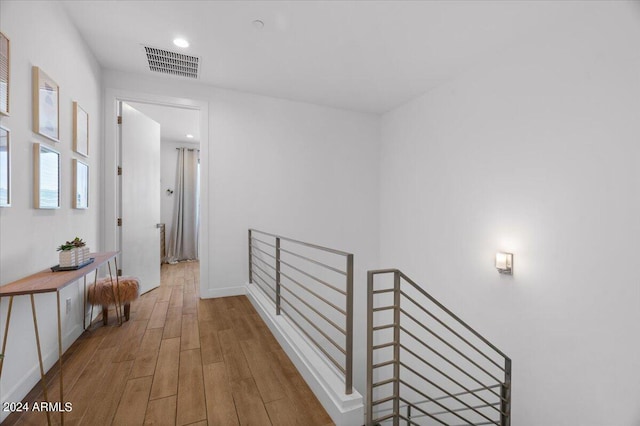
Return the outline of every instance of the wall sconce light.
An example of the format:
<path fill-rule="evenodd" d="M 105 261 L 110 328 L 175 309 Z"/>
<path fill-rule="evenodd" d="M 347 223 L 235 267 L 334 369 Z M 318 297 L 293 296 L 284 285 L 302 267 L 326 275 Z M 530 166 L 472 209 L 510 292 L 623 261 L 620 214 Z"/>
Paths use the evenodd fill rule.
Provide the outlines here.
<path fill-rule="evenodd" d="M 498 252 L 496 253 L 495 266 L 499 273 L 504 274 L 513 275 L 513 253 Z"/>

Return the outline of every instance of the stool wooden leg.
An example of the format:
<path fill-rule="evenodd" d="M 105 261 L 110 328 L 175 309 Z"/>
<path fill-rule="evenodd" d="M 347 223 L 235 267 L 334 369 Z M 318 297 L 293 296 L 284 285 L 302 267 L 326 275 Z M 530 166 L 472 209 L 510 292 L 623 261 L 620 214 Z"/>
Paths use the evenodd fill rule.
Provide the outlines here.
<path fill-rule="evenodd" d="M 105 327 L 108 323 L 108 305 L 103 305 L 102 308 L 103 324 Z"/>
<path fill-rule="evenodd" d="M 130 317 L 130 302 L 126 302 L 124 305 L 124 316 L 126 321 L 128 321 Z"/>

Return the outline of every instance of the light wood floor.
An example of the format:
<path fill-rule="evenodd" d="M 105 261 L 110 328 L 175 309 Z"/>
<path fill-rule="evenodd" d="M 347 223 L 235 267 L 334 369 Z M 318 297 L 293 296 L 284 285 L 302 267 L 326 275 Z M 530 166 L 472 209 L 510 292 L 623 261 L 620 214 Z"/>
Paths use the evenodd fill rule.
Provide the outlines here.
<path fill-rule="evenodd" d="M 333 423 L 250 303 L 244 296 L 199 300 L 198 264 L 194 262 L 162 266 L 162 286 L 138 298 L 131 306 L 131 319 L 120 327 L 115 324 L 115 314 L 111 312 L 110 324 L 104 328 L 100 319 L 68 349 L 63 358 L 64 400 L 72 403 L 72 411 L 65 414 L 65 425 L 254 425 L 259 426 L 312 425 L 325 426 Z M 13 413 L 2 425 L 46 425 L 46 416 L 40 412 L 30 412 L 20 415 Z M 59 401 L 59 374 L 55 366 L 47 375 L 50 401 Z M 44 400 L 39 383 L 24 400 L 32 402 Z M 59 414 L 51 414 L 52 423 L 59 424 Z"/>

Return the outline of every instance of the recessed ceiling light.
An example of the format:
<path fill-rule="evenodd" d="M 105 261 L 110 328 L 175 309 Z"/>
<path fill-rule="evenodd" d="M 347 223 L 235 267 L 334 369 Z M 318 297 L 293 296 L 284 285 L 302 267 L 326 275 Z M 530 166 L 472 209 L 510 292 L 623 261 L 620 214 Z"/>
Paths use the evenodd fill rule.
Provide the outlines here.
<path fill-rule="evenodd" d="M 253 21 L 252 24 L 255 29 L 262 29 L 264 26 L 264 22 L 261 20 L 257 19 Z"/>
<path fill-rule="evenodd" d="M 186 137 L 190 139 L 192 139 L 194 136 L 191 134 L 187 134 Z"/>
<path fill-rule="evenodd" d="M 189 47 L 189 42 L 186 40 L 182 38 L 177 38 L 173 40 L 173 43 L 177 46 L 182 48 L 186 48 Z"/>

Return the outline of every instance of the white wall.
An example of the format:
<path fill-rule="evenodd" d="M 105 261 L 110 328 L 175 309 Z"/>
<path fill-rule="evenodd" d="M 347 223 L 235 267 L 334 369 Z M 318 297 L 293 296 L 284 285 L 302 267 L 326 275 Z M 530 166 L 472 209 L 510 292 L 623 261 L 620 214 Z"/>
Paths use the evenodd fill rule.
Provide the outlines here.
<path fill-rule="evenodd" d="M 102 145 L 101 72 L 97 63 L 59 5 L 52 2 L 33 2 L 1 1 L 0 6 L 0 30 L 11 39 L 11 117 L 0 117 L 0 124 L 11 129 L 12 155 L 12 207 L 0 209 L 0 286 L 58 263 L 56 247 L 67 240 L 79 236 L 86 240 L 92 250 L 100 249 L 99 228 L 101 201 L 98 195 Z M 0 401 L 19 401 L 34 385 L 39 378 L 36 350 L 29 298 L 22 296 L 15 298 L 0 389 Z M 40 67 L 60 85 L 60 143 L 54 143 L 32 132 L 31 69 L 34 65 Z M 33 171 L 32 142 L 41 142 L 61 152 L 62 179 L 61 184 L 61 208 L 57 210 L 33 210 Z M 90 208 L 86 210 L 72 210 L 72 158 L 82 158 L 72 152 L 72 103 L 75 99 L 88 112 L 90 119 L 90 158 L 86 161 L 90 166 Z M 43 353 L 49 367 L 57 358 L 55 294 L 35 296 Z M 82 285 L 72 284 L 61 292 L 62 304 L 66 298 L 72 298 L 72 312 L 62 318 L 66 347 L 82 332 Z M 0 308 L 0 341 L 4 330 L 8 300 L 3 298 Z M 0 421 L 8 414 L 0 411 Z"/>
<path fill-rule="evenodd" d="M 356 303 L 356 356 L 364 361 L 365 291 L 365 271 L 377 266 L 378 244 L 378 182 L 379 118 L 373 115 L 347 111 L 226 90 L 180 80 L 171 80 L 105 70 L 105 87 L 119 90 L 209 101 L 209 139 L 201 141 L 201 155 L 208 155 L 208 178 L 203 174 L 202 188 L 209 198 L 209 257 L 200 261 L 209 263 L 209 278 L 202 277 L 201 295 L 211 297 L 242 293 L 248 280 L 247 263 L 247 229 L 251 227 L 355 253 Z M 355 381 L 359 390 L 364 391 L 364 370 Z"/>
<path fill-rule="evenodd" d="M 399 267 L 513 358 L 513 425 L 624 426 L 640 424 L 640 278 L 637 258 L 640 251 L 640 53 L 640 11 L 637 4 L 589 2 L 577 5 L 573 19 L 561 28 L 539 33 L 527 43 L 488 59 L 467 73 L 382 117 L 380 255 L 383 267 Z M 497 250 L 514 252 L 515 276 L 499 276 L 492 263 Z"/>

